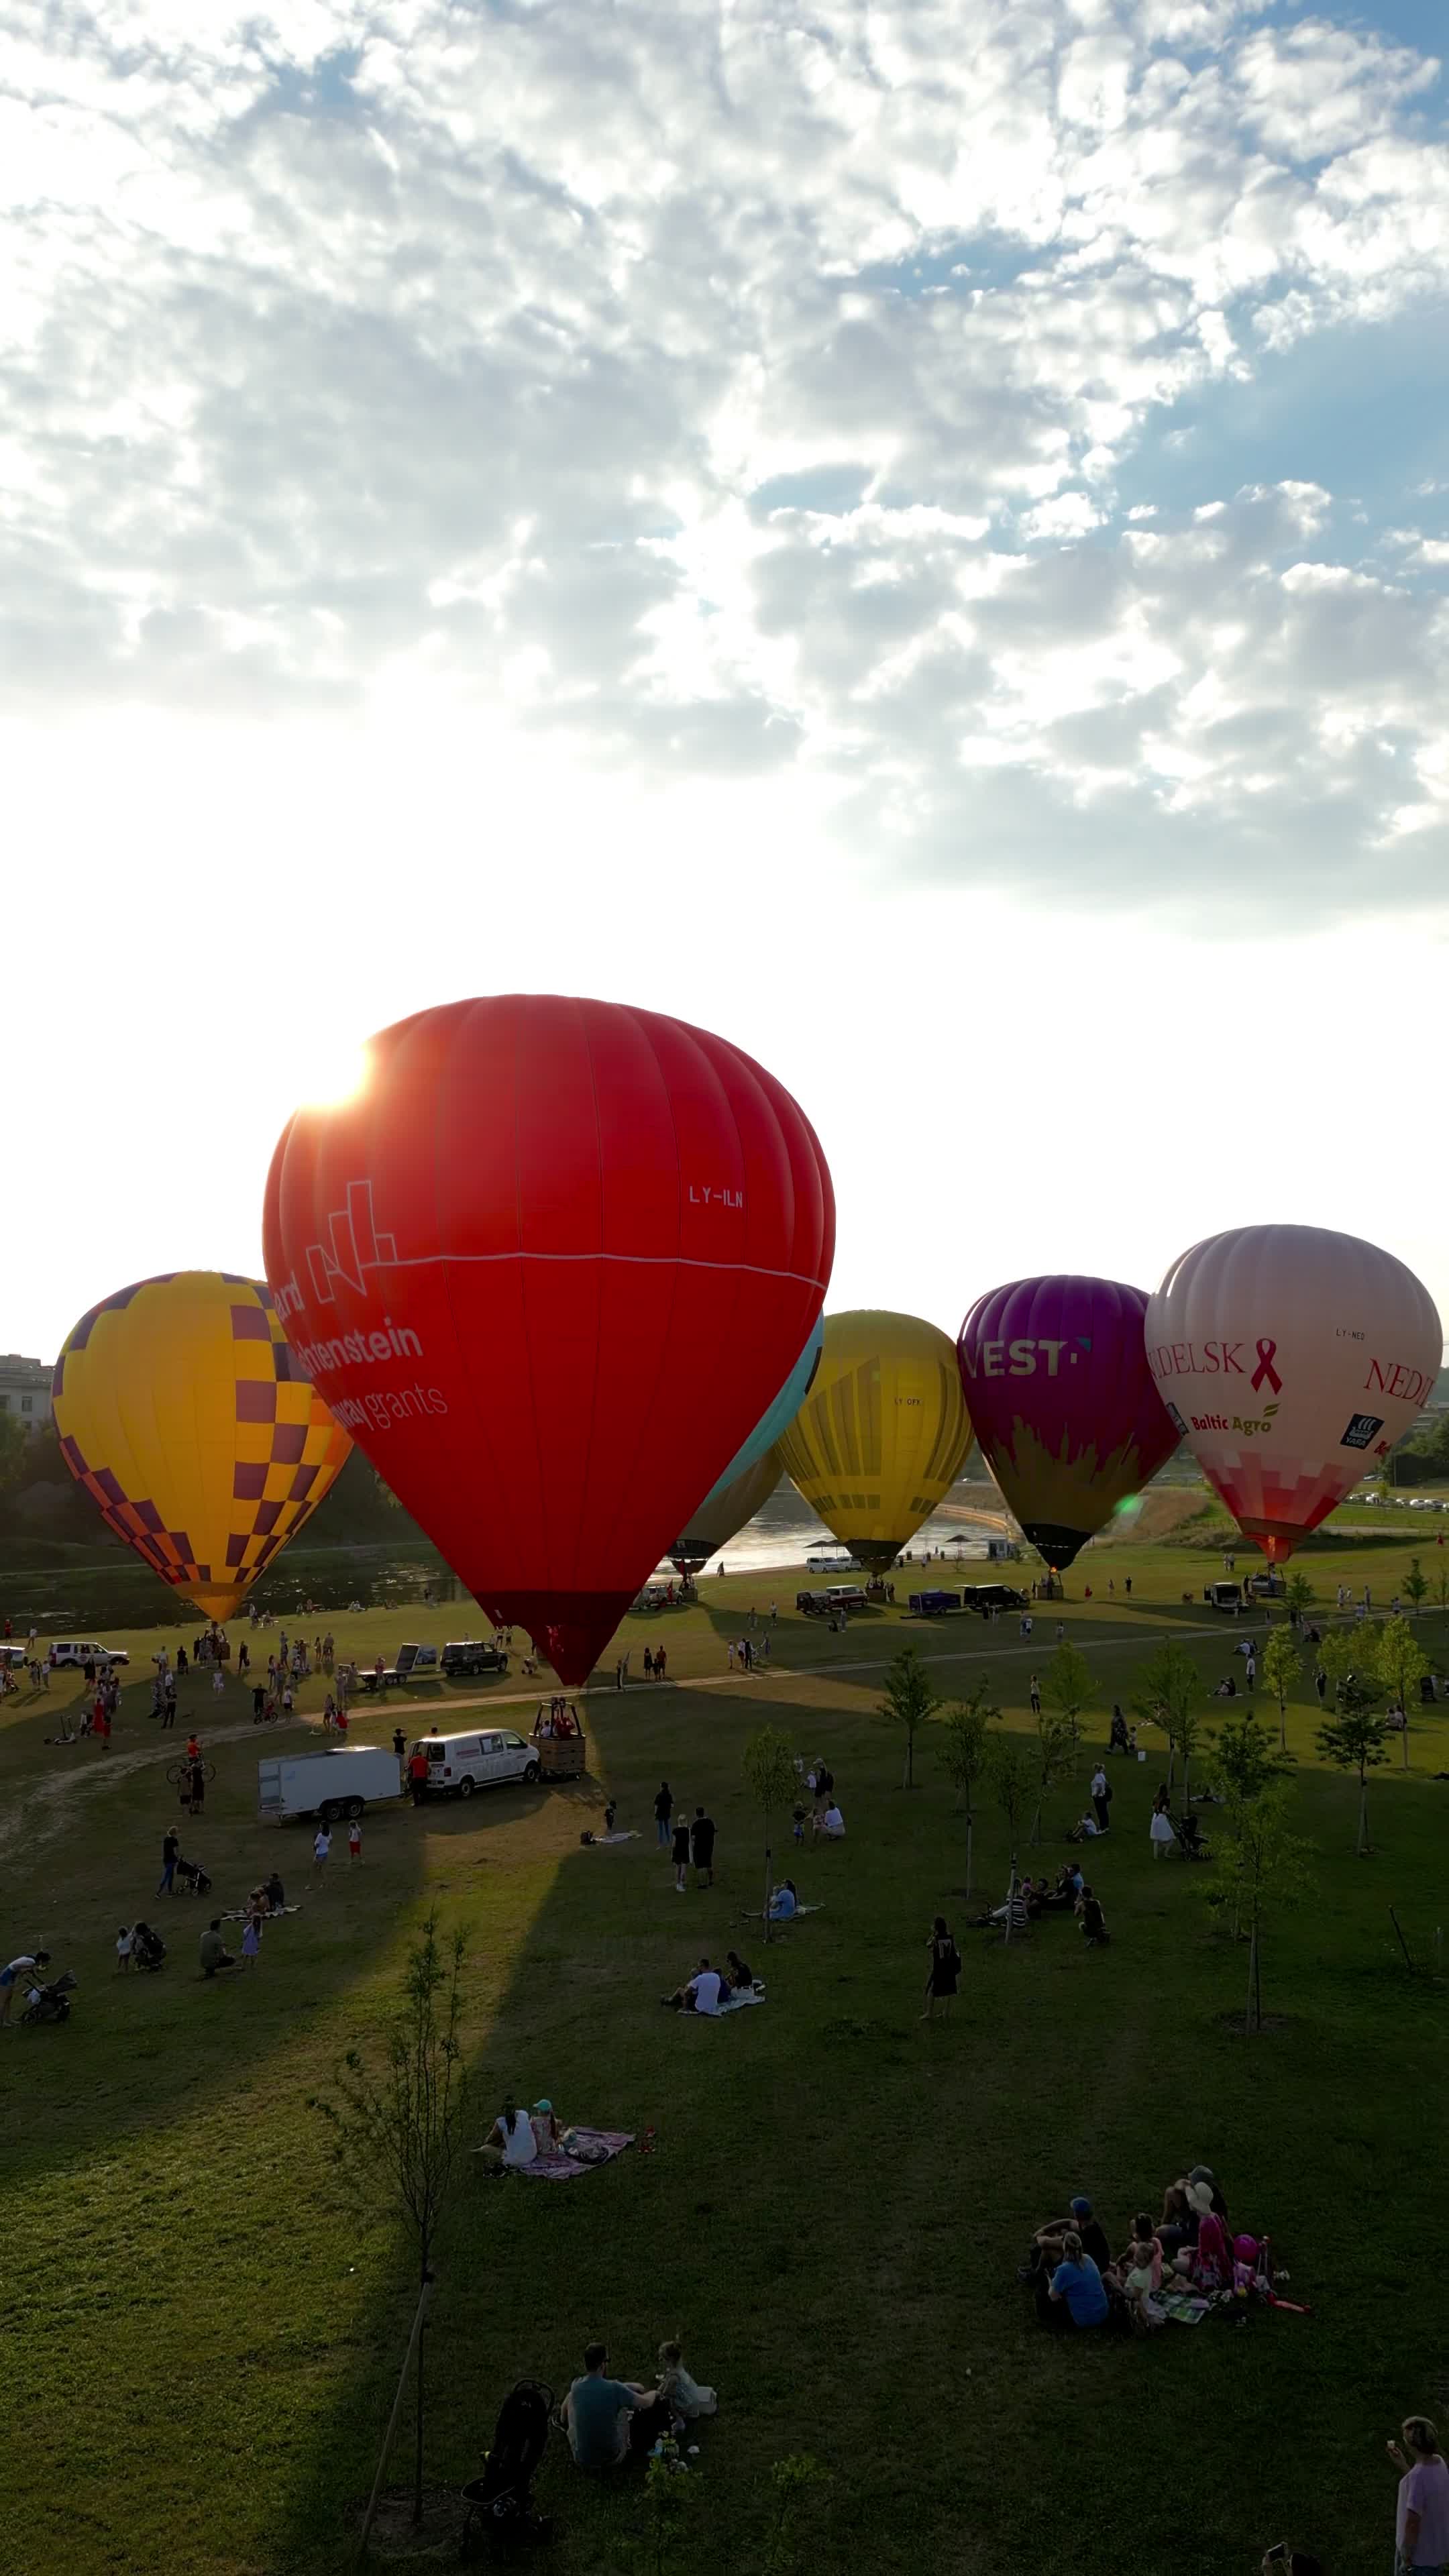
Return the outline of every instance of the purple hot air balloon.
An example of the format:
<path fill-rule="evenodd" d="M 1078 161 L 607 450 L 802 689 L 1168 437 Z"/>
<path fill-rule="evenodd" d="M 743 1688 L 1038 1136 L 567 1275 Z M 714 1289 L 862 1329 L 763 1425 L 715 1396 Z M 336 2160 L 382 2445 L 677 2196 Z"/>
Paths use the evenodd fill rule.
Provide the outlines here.
<path fill-rule="evenodd" d="M 956 1343 L 965 1394 L 982 1453 L 1027 1537 L 1054 1569 L 1066 1568 L 1122 1501 L 1140 1490 L 1173 1453 L 1180 1439 L 1147 1365 L 1144 1341 L 1146 1291 L 1099 1278 L 1058 1275 L 1011 1282 L 981 1296 L 967 1314 Z"/>

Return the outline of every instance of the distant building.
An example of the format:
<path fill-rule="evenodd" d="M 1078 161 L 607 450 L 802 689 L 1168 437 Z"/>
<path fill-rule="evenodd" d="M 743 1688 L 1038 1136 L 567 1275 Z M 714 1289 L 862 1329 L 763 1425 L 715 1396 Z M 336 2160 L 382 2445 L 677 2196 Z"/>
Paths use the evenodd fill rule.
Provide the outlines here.
<path fill-rule="evenodd" d="M 51 1367 L 39 1360 L 12 1353 L 0 1356 L 0 1410 L 21 1419 L 27 1427 L 39 1429 L 51 1420 Z"/>

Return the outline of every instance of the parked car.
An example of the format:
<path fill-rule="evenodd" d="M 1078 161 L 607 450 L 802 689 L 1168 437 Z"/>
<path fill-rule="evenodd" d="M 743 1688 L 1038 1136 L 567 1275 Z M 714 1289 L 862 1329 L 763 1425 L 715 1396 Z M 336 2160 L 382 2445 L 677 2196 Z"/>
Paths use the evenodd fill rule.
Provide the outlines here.
<path fill-rule="evenodd" d="M 964 1607 L 960 1591 L 937 1588 L 909 1595 L 909 1611 L 915 1616 L 930 1617 L 960 1613 Z"/>
<path fill-rule="evenodd" d="M 28 1648 L 22 1643 L 0 1643 L 0 1664 L 11 1669 L 22 1668 L 29 1660 Z"/>
<path fill-rule="evenodd" d="M 442 1650 L 441 1670 L 446 1679 L 508 1672 L 508 1657 L 506 1651 L 494 1643 L 471 1639 L 446 1642 Z"/>
<path fill-rule="evenodd" d="M 1204 1586 L 1203 1597 L 1205 1602 L 1217 1610 L 1236 1616 L 1242 1611 L 1244 1604 L 1244 1588 L 1234 1581 L 1216 1581 Z"/>
<path fill-rule="evenodd" d="M 112 1648 L 93 1642 L 57 1641 L 49 1645 L 47 1659 L 52 1669 L 81 1668 L 87 1661 L 98 1664 L 129 1665 L 129 1655 L 126 1650 Z"/>
<path fill-rule="evenodd" d="M 427 1789 L 431 1794 L 454 1794 L 467 1799 L 479 1788 L 519 1781 L 532 1785 L 541 1775 L 537 1749 L 512 1730 L 489 1730 L 418 1739 L 410 1750 L 424 1755 L 428 1762 Z"/>

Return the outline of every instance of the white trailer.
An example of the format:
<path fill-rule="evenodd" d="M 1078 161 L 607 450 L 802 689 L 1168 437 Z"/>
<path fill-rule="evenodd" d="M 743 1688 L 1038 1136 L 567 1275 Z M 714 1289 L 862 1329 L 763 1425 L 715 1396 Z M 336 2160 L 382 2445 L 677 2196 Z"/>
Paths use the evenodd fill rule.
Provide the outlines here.
<path fill-rule="evenodd" d="M 359 1747 L 330 1749 L 293 1758 L 262 1759 L 258 1762 L 260 1814 L 278 1819 L 317 1816 L 327 1821 L 361 1815 L 366 1807 L 402 1797 L 398 1760 L 389 1749 Z"/>

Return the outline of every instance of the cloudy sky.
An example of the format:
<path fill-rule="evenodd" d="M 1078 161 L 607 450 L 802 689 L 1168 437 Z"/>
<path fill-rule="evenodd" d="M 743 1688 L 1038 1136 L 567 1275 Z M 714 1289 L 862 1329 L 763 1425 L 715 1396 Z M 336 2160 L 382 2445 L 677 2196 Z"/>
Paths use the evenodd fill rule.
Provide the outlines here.
<path fill-rule="evenodd" d="M 1449 97 L 1428 0 L 1313 9 L 1218 0 L 275 0 L 0 0 L 0 757 L 3 761 L 6 1237 L 0 1344 L 50 1355 L 80 1309 L 130 1278 L 189 1262 L 255 1266 L 266 1159 L 289 1107 L 332 1087 L 368 1031 L 429 1001 L 487 989 L 587 990 L 671 1009 L 735 1036 L 790 1082 L 821 1128 L 842 1207 L 834 1303 L 906 1304 L 951 1327 L 982 1287 L 1038 1266 L 1100 1268 L 1147 1283 L 1197 1234 L 1276 1213 L 1375 1234 L 1415 1263 L 1449 1314 L 1449 1222 L 1440 1170 L 1449 877 Z"/>

